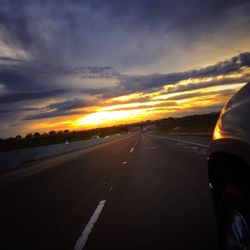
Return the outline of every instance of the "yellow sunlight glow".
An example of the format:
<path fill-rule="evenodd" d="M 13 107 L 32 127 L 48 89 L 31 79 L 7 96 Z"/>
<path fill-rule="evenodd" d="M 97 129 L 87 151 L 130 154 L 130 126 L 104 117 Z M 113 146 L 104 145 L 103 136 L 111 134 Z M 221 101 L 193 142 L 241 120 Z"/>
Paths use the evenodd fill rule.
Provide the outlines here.
<path fill-rule="evenodd" d="M 226 100 L 221 100 L 219 93 L 225 90 L 237 90 L 245 84 L 241 83 L 239 84 L 232 84 L 219 86 L 215 86 L 202 89 L 188 91 L 168 94 L 156 96 L 152 97 L 153 101 L 138 103 L 133 103 L 119 104 L 101 107 L 94 113 L 92 113 L 74 121 L 71 125 L 78 126 L 82 126 L 90 128 L 95 126 L 102 125 L 113 125 L 117 124 L 134 122 L 151 117 L 151 119 L 155 119 L 158 115 L 163 114 L 167 115 L 176 113 L 177 110 L 187 110 L 191 108 L 198 107 L 202 107 L 221 103 Z M 171 97 L 180 96 L 186 93 L 200 93 L 200 96 L 197 96 L 189 98 L 185 98 L 175 101 L 176 105 L 167 106 L 167 102 L 165 100 Z M 204 99 L 203 94 L 211 93 Z M 125 100 L 127 96 L 123 96 L 121 100 Z M 157 107 L 157 105 L 161 105 L 161 107 Z M 164 105 L 166 102 L 166 106 Z"/>
<path fill-rule="evenodd" d="M 214 86 L 201 89 L 185 91 L 186 92 L 179 92 L 167 94 L 156 96 L 151 99 L 156 100 L 167 100 L 168 98 L 180 96 L 184 94 L 195 93 L 200 93 L 202 97 L 202 93 L 207 93 L 211 92 L 227 90 L 231 89 L 233 90 L 234 88 L 236 92 L 239 88 L 240 88 L 246 84 L 247 83 L 240 83 L 238 84 L 233 84 L 217 86 Z"/>
<path fill-rule="evenodd" d="M 149 101 L 151 102 L 135 103 L 121 104 L 115 105 L 104 107 L 103 107 L 99 110 L 104 111 L 110 111 L 119 109 L 134 108 L 140 107 L 143 106 L 152 106 L 156 105 L 160 103 L 159 101 Z"/>
<path fill-rule="evenodd" d="M 212 81 L 226 79 L 233 79 L 238 78 L 242 76 L 242 73 L 231 73 L 231 74 L 215 76 L 214 77 L 198 78 L 191 78 L 179 81 L 178 84 L 185 85 L 192 83 L 210 82 Z"/>
<path fill-rule="evenodd" d="M 100 111 L 86 116 L 76 121 L 76 124 L 79 126 L 85 125 L 87 126 L 103 124 L 108 124 L 108 125 L 116 123 L 122 121 L 129 121 L 139 117 L 140 117 L 141 110 L 131 110 L 129 111 L 125 110 L 123 111 Z"/>
<path fill-rule="evenodd" d="M 117 101 L 122 102 L 131 100 L 137 98 L 139 98 L 144 95 L 141 93 L 132 93 L 134 94 L 125 95 L 117 97 L 115 97 L 109 100 L 109 102 L 115 102 Z"/>

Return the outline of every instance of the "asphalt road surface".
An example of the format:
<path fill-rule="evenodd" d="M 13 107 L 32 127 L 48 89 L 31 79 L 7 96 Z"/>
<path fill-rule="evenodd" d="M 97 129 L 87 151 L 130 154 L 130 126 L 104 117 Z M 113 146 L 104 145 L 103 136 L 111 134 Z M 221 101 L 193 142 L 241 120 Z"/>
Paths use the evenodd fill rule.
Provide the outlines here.
<path fill-rule="evenodd" d="M 92 148 L 37 162 L 17 172 L 6 173 L 0 177 L 0 249 L 4 250 L 25 249 L 23 250 L 58 249 L 62 250 L 75 249 L 93 250 L 98 249 L 116 250 L 147 249 L 182 250 L 210 250 L 217 249 L 216 228 L 208 184 L 206 161 L 206 151 L 210 139 L 197 137 L 165 137 L 143 133 L 130 135 L 126 138 Z"/>

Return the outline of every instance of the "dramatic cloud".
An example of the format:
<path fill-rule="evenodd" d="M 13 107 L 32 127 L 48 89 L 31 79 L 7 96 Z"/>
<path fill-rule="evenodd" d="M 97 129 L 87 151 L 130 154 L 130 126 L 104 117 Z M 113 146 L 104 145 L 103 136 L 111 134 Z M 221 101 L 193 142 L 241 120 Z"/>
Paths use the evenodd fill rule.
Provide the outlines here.
<path fill-rule="evenodd" d="M 217 63 L 217 64 L 196 70 L 166 74 L 157 74 L 141 76 L 125 76 L 121 77 L 122 90 L 127 93 L 137 91 L 143 91 L 156 90 L 160 89 L 164 86 L 174 84 L 182 80 L 193 78 L 200 78 L 215 77 L 221 75 L 225 75 L 230 73 L 237 72 L 243 67 L 250 67 L 250 53 L 246 52 L 227 60 Z M 213 85 L 225 84 L 225 81 L 222 80 L 212 84 Z M 193 84 L 199 88 L 205 87 L 203 85 Z M 208 86 L 211 86 L 211 83 L 207 83 Z M 238 78 L 236 82 L 238 83 Z"/>
<path fill-rule="evenodd" d="M 175 1 L 131 0 L 127 1 L 111 0 L 103 2 L 99 0 L 83 1 L 46 1 L 27 0 L 21 1 L 2 0 L 0 14 L 0 38 L 6 46 L 24 51 L 24 57 L 30 57 L 40 61 L 66 65 L 86 63 L 90 65 L 110 65 L 119 69 L 123 67 L 130 68 L 139 65 L 144 66 L 160 60 L 169 55 L 171 60 L 177 57 L 176 44 L 184 54 L 186 49 L 186 44 L 202 39 L 207 34 L 216 34 L 219 25 L 224 33 L 232 23 L 241 27 L 236 26 L 237 32 L 245 28 L 242 24 L 249 18 L 250 3 L 246 0 L 235 1 L 231 0 L 218 1 L 214 0 L 202 1 L 198 0 L 184 1 Z M 235 30 L 231 30 L 232 35 Z"/>
<path fill-rule="evenodd" d="M 63 94 L 68 91 L 57 89 L 56 90 L 52 90 L 39 92 L 23 92 L 7 94 L 0 95 L 0 104 L 11 104 L 16 102 L 25 101 L 29 101 L 39 99 L 45 99 L 49 97 L 55 97 Z"/>
<path fill-rule="evenodd" d="M 98 104 L 92 100 L 74 99 L 70 100 L 67 100 L 63 102 L 55 103 L 51 104 L 48 106 L 46 107 L 49 109 L 66 110 L 68 110 L 80 108 L 96 105 L 94 104 Z"/>
<path fill-rule="evenodd" d="M 51 118 L 67 116 L 79 114 L 83 115 L 84 114 L 88 114 L 88 112 L 80 111 L 76 111 L 60 110 L 57 110 L 53 111 L 48 111 L 35 114 L 32 114 L 25 117 L 24 120 L 36 120 L 40 119 Z"/>
<path fill-rule="evenodd" d="M 89 112 L 81 110 L 77 110 L 75 109 L 80 109 L 92 106 L 96 104 L 98 104 L 92 100 L 88 100 L 80 99 L 74 98 L 76 99 L 67 100 L 62 102 L 54 103 L 42 108 L 35 113 L 36 114 L 29 115 L 24 118 L 24 120 L 29 120 L 40 119 L 56 117 L 73 115 L 78 114 L 85 114 L 89 113 Z"/>

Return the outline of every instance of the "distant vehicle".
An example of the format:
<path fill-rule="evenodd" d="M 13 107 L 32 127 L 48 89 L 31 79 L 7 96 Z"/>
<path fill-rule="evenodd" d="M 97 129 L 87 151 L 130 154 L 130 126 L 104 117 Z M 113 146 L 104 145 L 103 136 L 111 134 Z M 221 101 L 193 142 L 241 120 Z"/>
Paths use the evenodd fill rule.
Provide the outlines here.
<path fill-rule="evenodd" d="M 219 242 L 221 249 L 227 250 L 246 249 L 250 249 L 250 83 L 248 83 L 233 96 L 223 109 L 214 131 L 213 138 L 209 149 L 208 158 L 208 163 L 209 185 L 211 189 L 213 202 L 218 224 Z"/>
<path fill-rule="evenodd" d="M 90 138 L 95 139 L 99 139 L 100 138 L 99 135 L 94 135 Z"/>

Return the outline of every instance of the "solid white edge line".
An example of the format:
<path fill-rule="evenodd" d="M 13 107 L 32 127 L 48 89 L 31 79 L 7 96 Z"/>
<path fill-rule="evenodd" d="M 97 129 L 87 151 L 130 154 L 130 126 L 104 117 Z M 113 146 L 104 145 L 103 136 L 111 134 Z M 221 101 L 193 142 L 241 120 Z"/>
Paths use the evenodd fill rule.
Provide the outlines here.
<path fill-rule="evenodd" d="M 209 146 L 208 145 L 196 143 L 188 141 L 177 139 L 175 139 L 166 137 L 163 139 L 167 139 L 167 140 L 179 142 L 186 143 L 194 145 L 203 147 L 208 148 Z"/>
<path fill-rule="evenodd" d="M 99 204 L 96 209 L 89 221 L 82 233 L 80 237 L 78 239 L 74 247 L 74 250 L 82 250 L 94 226 L 94 225 L 98 219 L 103 208 L 106 202 L 106 200 L 103 200 L 99 202 Z"/>
<path fill-rule="evenodd" d="M 134 150 L 134 147 L 132 147 L 130 151 L 131 154 Z"/>

